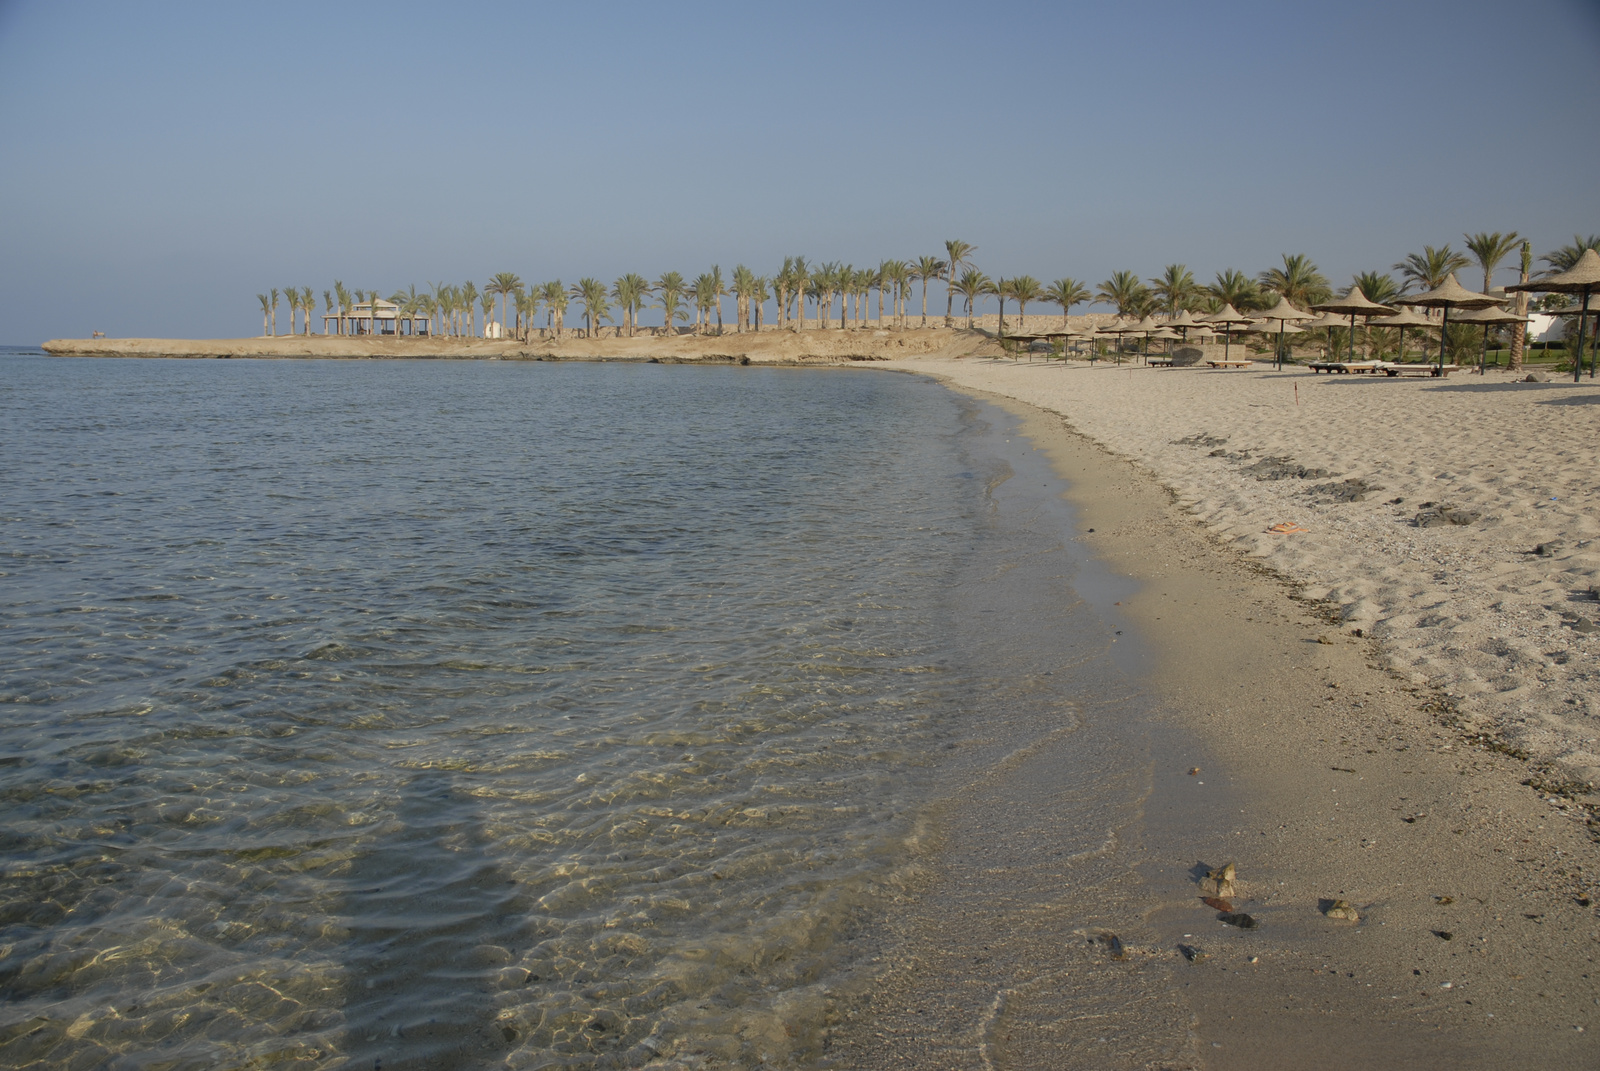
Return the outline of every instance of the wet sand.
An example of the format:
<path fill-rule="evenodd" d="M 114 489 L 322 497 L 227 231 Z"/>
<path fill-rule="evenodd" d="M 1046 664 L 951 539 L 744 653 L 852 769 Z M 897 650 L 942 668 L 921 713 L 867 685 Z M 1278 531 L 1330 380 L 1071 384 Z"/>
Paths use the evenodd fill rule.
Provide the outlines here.
<path fill-rule="evenodd" d="M 1329 608 L 1213 536 L 1148 473 L 1072 431 L 1060 417 L 1005 398 L 1035 446 L 1068 481 L 1083 543 L 1139 588 L 1119 608 L 1154 654 L 1145 679 L 1153 699 L 1147 747 L 1128 751 L 1125 767 L 1142 781 L 1141 805 L 1092 858 L 1062 858 L 1036 850 L 1040 837 L 1078 812 L 1061 768 L 1071 749 L 1134 738 L 1089 710 L 1090 733 L 1053 754 L 1051 740 L 955 788 L 944 812 L 945 848 L 921 894 L 871 935 L 879 973 L 839 997 L 829 1051 L 838 1067 L 1069 1068 L 1593 1067 L 1600 1058 L 1599 924 L 1594 900 L 1600 853 L 1578 806 L 1527 786 L 1528 763 L 1472 742 L 1451 724 L 1440 694 L 1392 671 L 1373 640 L 1342 629 Z M 1226 925 L 1200 899 L 1196 868 L 1236 861 L 1241 885 L 1232 906 L 1259 921 L 1252 931 Z M 1360 922 L 1334 921 L 1320 911 L 1336 898 L 1357 908 Z"/>

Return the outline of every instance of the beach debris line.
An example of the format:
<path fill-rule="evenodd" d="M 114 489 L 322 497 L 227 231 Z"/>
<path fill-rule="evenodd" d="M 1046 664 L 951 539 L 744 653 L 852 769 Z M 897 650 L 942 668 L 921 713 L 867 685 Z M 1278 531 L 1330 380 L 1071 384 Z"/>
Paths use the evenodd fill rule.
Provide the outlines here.
<path fill-rule="evenodd" d="M 1209 870 L 1199 883 L 1202 892 L 1222 898 L 1231 898 L 1237 895 L 1237 872 L 1235 863 L 1229 862 L 1220 867 Z"/>
<path fill-rule="evenodd" d="M 1292 522 L 1280 522 L 1269 527 L 1266 532 L 1276 534 L 1288 534 L 1307 533 L 1309 530 L 1298 525 Z"/>

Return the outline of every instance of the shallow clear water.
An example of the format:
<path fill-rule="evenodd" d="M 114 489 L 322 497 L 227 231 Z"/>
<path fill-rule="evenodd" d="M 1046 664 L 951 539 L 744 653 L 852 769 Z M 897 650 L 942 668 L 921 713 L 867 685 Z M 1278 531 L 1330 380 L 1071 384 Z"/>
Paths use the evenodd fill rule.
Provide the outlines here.
<path fill-rule="evenodd" d="M 0 838 L 0 1063 L 46 1067 L 384 1066 L 630 1066 L 688 1050 L 740 1064 L 814 1059 L 827 987 L 850 962 L 850 933 L 902 885 L 924 848 L 940 762 L 999 688 L 1015 687 L 1011 708 L 1057 719 L 1067 681 L 1015 672 L 1005 630 L 1032 627 L 973 603 L 995 553 L 1017 557 L 1059 537 L 997 528 L 992 489 L 1013 471 L 976 407 L 919 377 L 842 371 L 485 362 L 100 361 L 9 357 L 0 387 Z"/>

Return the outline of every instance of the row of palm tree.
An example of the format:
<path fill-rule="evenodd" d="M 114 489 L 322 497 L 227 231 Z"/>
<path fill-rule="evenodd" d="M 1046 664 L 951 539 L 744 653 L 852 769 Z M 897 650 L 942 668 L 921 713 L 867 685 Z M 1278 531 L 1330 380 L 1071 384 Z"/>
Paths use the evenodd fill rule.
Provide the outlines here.
<path fill-rule="evenodd" d="M 973 265 L 975 245 L 949 239 L 942 257 L 930 255 L 911 260 L 886 260 L 871 268 L 836 262 L 811 264 L 802 256 L 787 257 L 772 276 L 760 276 L 741 264 L 726 278 L 718 265 L 688 281 L 679 272 L 666 272 L 653 282 L 630 272 L 609 285 L 589 276 L 568 287 L 559 280 L 528 286 L 515 273 L 498 273 L 486 285 L 434 283 L 424 292 L 412 286 L 385 299 L 397 307 L 375 315 L 378 291 L 349 290 L 339 281 L 323 293 L 325 321 L 335 320 L 337 333 L 369 333 L 381 329 L 379 319 L 392 319 L 396 333 L 423 320 L 429 334 L 479 336 L 495 324 L 500 337 L 529 338 L 542 309 L 546 330 L 560 338 L 566 313 L 574 299 L 582 306 L 585 335 L 594 337 L 602 323 L 618 323 L 619 334 L 635 335 L 641 309 L 660 309 L 669 331 L 687 323 L 694 333 L 723 332 L 723 299 L 735 299 L 735 331 L 761 330 L 766 307 L 772 303 L 779 328 L 806 329 L 808 303 L 816 328 L 832 327 L 836 307 L 839 328 L 872 325 L 872 298 L 876 294 L 878 326 L 908 327 L 920 282 L 920 326 L 928 325 L 928 283 L 942 281 L 948 294 L 944 325 L 955 323 L 954 301 L 960 296 L 966 326 L 972 327 L 976 304 L 984 297 L 998 298 L 1002 327 L 1007 301 L 1017 304 L 1019 326 L 1025 330 L 1027 305 L 1043 302 L 1059 306 L 1064 316 L 1078 304 L 1107 304 L 1125 316 L 1215 311 L 1227 304 L 1242 312 L 1267 308 L 1281 297 L 1302 308 L 1328 300 L 1336 291 L 1305 254 L 1283 254 L 1282 264 L 1251 276 L 1231 267 L 1217 272 L 1212 283 L 1199 284 L 1185 264 L 1172 264 L 1147 281 L 1131 271 L 1117 271 L 1094 288 L 1069 276 L 1045 285 L 1028 275 L 994 279 Z M 1359 288 L 1371 301 L 1387 303 L 1411 291 L 1436 288 L 1453 272 L 1478 264 L 1487 290 L 1499 265 L 1521 245 L 1523 279 L 1530 277 L 1530 245 L 1514 231 L 1464 235 L 1465 254 L 1447 244 L 1407 255 L 1388 271 L 1360 272 L 1340 294 Z M 314 306 L 312 287 L 288 287 L 260 295 L 264 334 L 277 335 L 276 318 L 280 297 L 288 301 L 291 335 L 301 314 L 301 333 L 309 334 Z M 1600 235 L 1575 235 L 1572 243 L 1541 257 L 1551 272 L 1568 269 L 1588 247 L 1600 249 Z"/>

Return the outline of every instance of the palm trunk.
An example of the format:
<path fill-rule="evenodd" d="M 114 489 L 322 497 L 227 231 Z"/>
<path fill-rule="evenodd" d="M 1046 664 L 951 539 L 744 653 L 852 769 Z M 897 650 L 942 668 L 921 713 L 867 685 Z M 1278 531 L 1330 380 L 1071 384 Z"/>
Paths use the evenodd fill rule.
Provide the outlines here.
<path fill-rule="evenodd" d="M 953 326 L 952 308 L 954 289 L 954 274 L 956 269 L 956 265 L 953 258 L 949 268 L 950 272 L 947 284 L 947 309 L 945 321 L 947 327 Z"/>
<path fill-rule="evenodd" d="M 920 327 L 926 328 L 927 304 L 927 285 L 928 281 L 925 276 L 922 281 L 922 302 Z"/>
<path fill-rule="evenodd" d="M 1523 366 L 1524 348 L 1526 343 L 1527 327 L 1526 321 L 1513 324 L 1513 335 L 1510 349 L 1509 370 L 1514 373 L 1520 372 Z M 1527 292 L 1518 292 L 1516 299 L 1516 316 L 1526 318 L 1529 299 Z M 1528 274 L 1525 270 L 1521 275 L 1521 282 L 1525 284 L 1528 280 Z"/>

